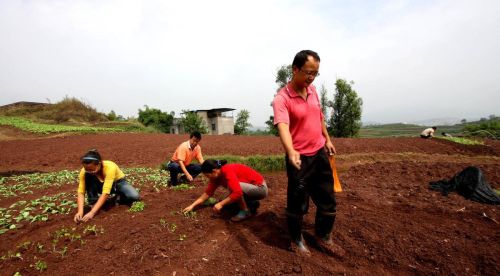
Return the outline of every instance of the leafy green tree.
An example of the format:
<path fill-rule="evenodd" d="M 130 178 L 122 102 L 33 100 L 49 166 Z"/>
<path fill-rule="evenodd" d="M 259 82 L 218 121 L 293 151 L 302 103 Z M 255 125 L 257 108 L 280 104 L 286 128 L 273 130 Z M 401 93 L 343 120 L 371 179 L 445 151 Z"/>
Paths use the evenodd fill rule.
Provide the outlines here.
<path fill-rule="evenodd" d="M 336 88 L 336 92 L 334 95 L 334 100 L 331 104 L 333 111 L 329 121 L 329 128 L 332 134 L 336 137 L 352 137 L 357 136 L 361 127 L 362 101 L 358 96 L 355 90 L 353 90 L 351 86 L 355 83 L 353 82 L 348 83 L 345 79 L 337 79 L 335 84 Z"/>
<path fill-rule="evenodd" d="M 325 86 L 323 85 L 321 86 L 320 95 L 320 103 L 322 112 L 325 117 L 325 121 L 327 121 L 328 115 L 328 110 L 327 108 L 331 106 L 327 96 L 327 90 Z"/>
<path fill-rule="evenodd" d="M 248 122 L 250 114 L 248 110 L 242 109 L 237 115 L 236 122 L 234 126 L 234 133 L 237 134 L 241 135 L 242 134 L 247 134 L 248 130 L 248 128 L 252 125 Z"/>
<path fill-rule="evenodd" d="M 274 116 L 271 115 L 267 121 L 264 123 L 267 125 L 268 133 L 275 136 L 279 136 L 279 132 L 277 128 L 274 124 Z"/>
<path fill-rule="evenodd" d="M 138 121 L 146 126 L 151 126 L 160 131 L 166 133 L 170 133 L 170 128 L 173 123 L 173 116 L 169 114 L 158 109 L 150 108 L 146 105 L 144 110 L 139 109 Z"/>
<path fill-rule="evenodd" d="M 278 91 L 286 85 L 291 79 L 293 75 L 292 74 L 292 65 L 283 65 L 278 69 L 275 82 L 279 85 L 278 86 L 277 91 Z"/>
<path fill-rule="evenodd" d="M 183 128 L 186 133 L 191 133 L 195 131 L 198 131 L 203 134 L 209 133 L 201 117 L 195 112 L 191 111 L 183 110 L 182 112 L 183 116 L 181 117 L 180 124 Z"/>

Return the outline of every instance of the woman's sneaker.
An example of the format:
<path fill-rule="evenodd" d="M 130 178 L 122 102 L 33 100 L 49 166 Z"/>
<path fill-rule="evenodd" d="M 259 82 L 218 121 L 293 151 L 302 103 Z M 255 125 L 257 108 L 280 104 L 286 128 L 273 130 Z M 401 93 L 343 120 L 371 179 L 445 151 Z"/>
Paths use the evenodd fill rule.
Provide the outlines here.
<path fill-rule="evenodd" d="M 235 222 L 239 222 L 244 220 L 250 217 L 251 215 L 250 211 L 246 210 L 240 210 L 239 213 L 231 218 L 231 221 Z"/>

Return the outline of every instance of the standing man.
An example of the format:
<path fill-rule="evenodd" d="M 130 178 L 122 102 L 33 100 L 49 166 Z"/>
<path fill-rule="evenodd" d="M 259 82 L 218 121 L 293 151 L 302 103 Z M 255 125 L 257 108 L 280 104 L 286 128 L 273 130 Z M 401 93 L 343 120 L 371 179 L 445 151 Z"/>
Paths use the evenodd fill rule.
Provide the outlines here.
<path fill-rule="evenodd" d="M 170 184 L 174 186 L 178 185 L 178 182 L 193 181 L 196 176 L 201 173 L 201 164 L 204 162 L 199 143 L 201 140 L 201 132 L 195 131 L 190 134 L 190 139 L 187 141 L 180 144 L 174 153 L 170 161 L 167 166 L 171 176 Z M 192 159 L 197 159 L 200 164 L 191 164 Z M 178 178 L 178 173 L 184 173 L 180 180 Z"/>
<path fill-rule="evenodd" d="M 289 232 L 292 242 L 292 250 L 309 257 L 311 253 L 305 244 L 302 235 L 303 216 L 308 212 L 310 195 L 317 208 L 315 223 L 315 233 L 316 241 L 322 250 L 329 253 L 340 253 L 341 249 L 336 249 L 330 235 L 334 225 L 336 213 L 336 202 L 333 187 L 333 178 L 328 156 L 336 153 L 327 131 L 317 92 L 312 83 L 319 73 L 320 58 L 316 52 L 309 50 L 303 50 L 296 54 L 292 64 L 293 75 L 291 81 L 277 93 L 273 101 L 274 123 L 278 128 L 280 139 L 286 152 L 286 164 L 288 180 L 286 213 Z"/>

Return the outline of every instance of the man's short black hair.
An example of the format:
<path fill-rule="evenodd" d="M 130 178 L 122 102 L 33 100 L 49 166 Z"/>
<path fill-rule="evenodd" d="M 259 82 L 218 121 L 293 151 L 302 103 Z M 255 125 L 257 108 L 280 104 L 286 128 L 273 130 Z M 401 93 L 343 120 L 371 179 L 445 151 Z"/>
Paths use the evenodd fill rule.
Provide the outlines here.
<path fill-rule="evenodd" d="M 318 54 L 315 52 L 311 50 L 303 50 L 299 52 L 298 52 L 295 57 L 292 64 L 292 67 L 295 67 L 299 69 L 304 65 L 308 58 L 308 56 L 312 56 L 316 61 L 320 62 L 320 58 Z"/>
<path fill-rule="evenodd" d="M 195 131 L 190 134 L 190 138 L 193 138 L 194 137 L 198 139 L 199 140 L 201 140 L 201 136 L 202 137 L 200 132 L 199 131 Z"/>

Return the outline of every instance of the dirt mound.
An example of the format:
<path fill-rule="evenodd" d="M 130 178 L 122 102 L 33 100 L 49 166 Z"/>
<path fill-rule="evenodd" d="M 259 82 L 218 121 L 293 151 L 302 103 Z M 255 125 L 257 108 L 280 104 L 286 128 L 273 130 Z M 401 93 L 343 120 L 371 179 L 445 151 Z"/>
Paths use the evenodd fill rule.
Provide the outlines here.
<path fill-rule="evenodd" d="M 198 178 L 194 189 L 183 191 L 156 187 L 147 180 L 140 191 L 146 205 L 143 212 L 131 214 L 126 206 L 116 206 L 100 213 L 91 223 L 76 225 L 71 221 L 74 210 L 68 215 L 51 215 L 47 222 L 25 223 L 16 230 L 1 235 L 0 254 L 7 257 L 0 260 L 3 273 L 10 275 L 17 271 L 23 274 L 35 274 L 42 261 L 46 263 L 48 275 L 69 275 L 85 273 L 126 275 L 135 274 L 176 275 L 266 275 L 287 274 L 326 275 L 345 273 L 358 275 L 377 274 L 475 274 L 500 275 L 500 248 L 499 207 L 484 205 L 466 200 L 453 192 L 447 197 L 428 189 L 429 182 L 449 178 L 466 166 L 473 165 L 481 167 L 492 187 L 500 188 L 500 172 L 497 154 L 480 150 L 481 158 L 475 156 L 476 149 L 456 147 L 452 144 L 409 138 L 397 139 L 334 139 L 339 153 L 363 158 L 357 162 L 349 161 L 349 165 L 338 162 L 342 168 L 340 176 L 344 192 L 337 194 L 338 207 L 337 220 L 334 231 L 335 242 L 347 252 L 342 256 L 324 254 L 312 245 L 312 258 L 298 257 L 288 250 L 288 239 L 285 220 L 286 189 L 287 181 L 285 172 L 264 173 L 270 190 L 269 197 L 264 200 L 257 216 L 238 224 L 228 221 L 229 212 L 216 217 L 209 207 L 198 209 L 195 216 L 184 216 L 179 211 L 203 192 L 205 185 L 202 178 Z M 86 149 L 97 145 L 106 158 L 115 160 L 121 167 L 156 166 L 174 151 L 175 146 L 188 138 L 175 135 L 107 134 L 21 141 L 3 141 L 0 145 L 9 156 L 1 155 L 0 162 L 2 170 L 34 170 L 51 171 L 79 167 L 78 158 Z M 202 143 L 204 154 L 283 154 L 279 139 L 271 137 L 204 136 Z M 22 197 L 0 198 L 0 208 L 7 208 L 20 199 L 30 201 L 43 196 L 64 192 L 73 193 L 76 188 L 76 178 L 73 184 L 37 190 Z M 305 233 L 307 241 L 313 232 L 314 207 L 306 217 Z M 388 158 L 364 160 L 379 153 Z M 428 156 L 425 162 L 416 161 L 414 156 Z M 459 158 L 452 162 L 446 162 L 446 155 Z M 223 198 L 226 193 L 220 189 L 215 197 Z"/>

